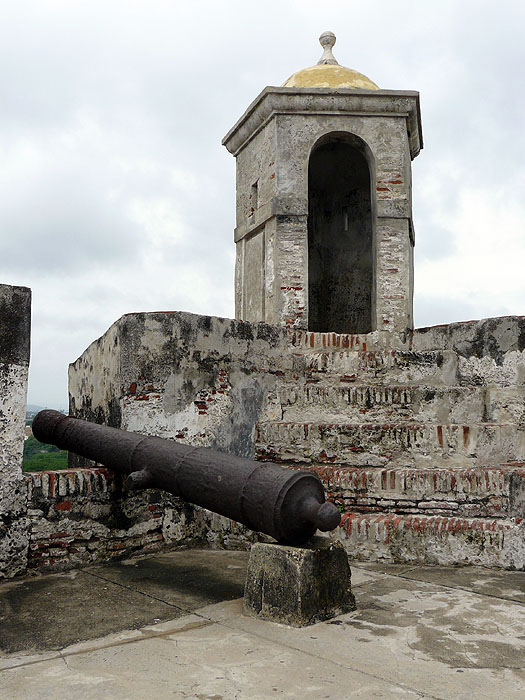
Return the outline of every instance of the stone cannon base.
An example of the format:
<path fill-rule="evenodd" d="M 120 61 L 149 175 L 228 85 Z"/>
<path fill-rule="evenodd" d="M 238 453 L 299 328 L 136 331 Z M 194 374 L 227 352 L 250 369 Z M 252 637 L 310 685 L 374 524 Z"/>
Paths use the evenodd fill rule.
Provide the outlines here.
<path fill-rule="evenodd" d="M 297 627 L 309 625 L 354 610 L 355 600 L 351 590 L 351 573 L 346 552 L 340 543 L 323 537 L 314 537 L 305 545 L 298 547 L 259 543 L 252 546 L 247 572 L 243 606 L 243 614 Z"/>

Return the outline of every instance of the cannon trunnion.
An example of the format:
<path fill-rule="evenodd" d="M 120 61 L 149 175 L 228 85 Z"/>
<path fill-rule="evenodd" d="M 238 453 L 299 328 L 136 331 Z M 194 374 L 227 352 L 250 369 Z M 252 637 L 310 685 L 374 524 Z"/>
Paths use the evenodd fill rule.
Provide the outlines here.
<path fill-rule="evenodd" d="M 290 470 L 271 462 L 258 462 L 234 456 L 209 448 L 192 446 L 153 436 L 146 436 L 69 417 L 53 410 L 45 410 L 38 413 L 33 422 L 33 435 L 42 442 L 50 443 L 101 464 L 126 476 L 125 484 L 129 489 L 152 488 L 163 489 L 191 503 L 198 505 L 243 524 L 252 530 L 264 533 L 283 543 L 297 545 L 306 542 L 317 530 L 330 531 L 339 525 L 341 516 L 335 504 L 325 501 L 324 489 L 319 478 L 310 472 Z"/>

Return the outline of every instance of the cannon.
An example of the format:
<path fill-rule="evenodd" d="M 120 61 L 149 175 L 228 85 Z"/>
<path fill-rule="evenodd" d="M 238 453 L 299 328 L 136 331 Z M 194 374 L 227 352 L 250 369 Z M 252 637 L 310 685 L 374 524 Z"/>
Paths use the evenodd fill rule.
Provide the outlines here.
<path fill-rule="evenodd" d="M 33 434 L 38 440 L 70 451 L 125 475 L 125 484 L 128 489 L 155 488 L 165 490 L 190 503 L 200 506 L 245 525 L 252 530 L 266 534 L 283 544 L 300 545 L 312 537 L 317 530 L 330 531 L 340 524 L 341 515 L 334 503 L 326 502 L 323 485 L 317 475 L 305 471 L 291 470 L 271 462 L 258 462 L 224 453 L 210 448 L 196 447 L 167 439 L 130 432 L 66 416 L 57 411 L 46 409 L 38 413 L 32 423 Z"/>

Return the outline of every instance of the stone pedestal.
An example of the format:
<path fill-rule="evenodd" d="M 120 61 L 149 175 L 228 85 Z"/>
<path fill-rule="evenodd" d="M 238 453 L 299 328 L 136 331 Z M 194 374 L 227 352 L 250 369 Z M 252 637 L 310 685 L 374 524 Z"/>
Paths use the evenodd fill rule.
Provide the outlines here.
<path fill-rule="evenodd" d="M 243 614 L 297 627 L 309 625 L 354 610 L 355 600 L 351 590 L 351 573 L 347 556 L 341 544 L 322 537 L 314 537 L 305 546 L 297 547 L 260 543 L 252 545 L 246 580 L 243 607 Z"/>

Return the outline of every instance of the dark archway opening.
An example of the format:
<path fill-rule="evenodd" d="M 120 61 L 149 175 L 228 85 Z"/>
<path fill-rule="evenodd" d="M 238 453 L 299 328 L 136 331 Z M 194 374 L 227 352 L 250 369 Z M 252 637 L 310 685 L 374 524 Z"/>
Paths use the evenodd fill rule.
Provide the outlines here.
<path fill-rule="evenodd" d="M 374 275 L 373 227 L 369 164 L 358 139 L 351 143 L 352 135 L 332 134 L 317 145 L 310 156 L 308 180 L 309 200 L 308 227 L 308 329 L 314 332 L 365 333 L 372 331 L 372 306 Z"/>

